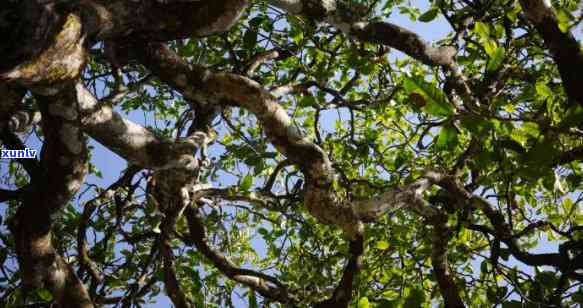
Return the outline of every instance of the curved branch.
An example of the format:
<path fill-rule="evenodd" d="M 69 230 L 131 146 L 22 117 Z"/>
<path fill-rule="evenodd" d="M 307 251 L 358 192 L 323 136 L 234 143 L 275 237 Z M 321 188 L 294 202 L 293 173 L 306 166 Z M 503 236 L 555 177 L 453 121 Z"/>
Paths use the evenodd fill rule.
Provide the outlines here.
<path fill-rule="evenodd" d="M 334 179 L 333 170 L 329 159 L 321 148 L 302 135 L 285 111 L 271 95 L 256 82 L 243 76 L 225 73 L 213 73 L 200 66 L 191 66 L 165 45 L 154 43 L 141 43 L 134 45 L 132 50 L 135 56 L 157 76 L 163 81 L 169 84 L 191 101 L 218 105 L 229 103 L 246 109 L 255 115 L 260 122 L 267 136 L 275 147 L 296 165 L 300 166 L 306 178 L 306 190 L 304 194 L 304 203 L 309 212 L 322 223 L 339 226 L 349 237 L 353 238 L 360 233 L 362 227 L 350 206 L 339 201 L 332 187 L 332 183 Z"/>
<path fill-rule="evenodd" d="M 54 95 L 65 86 L 64 81 L 76 80 L 85 66 L 87 52 L 86 46 L 100 40 L 122 39 L 134 36 L 156 41 L 166 41 L 190 37 L 202 37 L 226 31 L 236 23 L 247 6 L 248 0 L 222 0 L 161 3 L 153 0 L 135 1 L 120 0 L 46 1 L 10 1 L 6 4 L 2 3 L 2 24 L 0 30 L 4 37 L 13 38 L 0 49 L 0 58 L 7 59 L 0 64 L 0 78 L 18 82 L 43 95 Z"/>
<path fill-rule="evenodd" d="M 583 53 L 580 48 L 580 45 L 570 31 L 563 32 L 560 28 L 558 20 L 551 6 L 546 5 L 551 1 L 537 0 L 519 0 L 520 3 L 528 19 L 535 27 L 544 40 L 545 44 L 550 51 L 557 66 L 566 92 L 572 103 L 577 103 L 583 106 L 583 87 L 581 87 L 581 79 L 580 75 L 583 70 Z"/>
<path fill-rule="evenodd" d="M 333 188 L 334 172 L 327 154 L 317 145 L 303 135 L 274 97 L 258 83 L 240 75 L 224 73 L 214 73 L 201 66 L 189 65 L 178 55 L 163 44 L 153 43 L 138 43 L 131 49 L 135 56 L 157 76 L 191 101 L 217 105 L 230 104 L 246 109 L 257 117 L 271 143 L 294 164 L 300 167 L 306 179 L 304 198 L 304 204 L 308 211 L 322 223 L 336 226 L 343 230 L 348 237 L 354 240 L 362 233 L 361 220 L 374 221 L 390 209 L 405 205 L 410 206 L 424 216 L 434 215 L 431 207 L 426 206 L 420 196 L 431 184 L 428 180 L 422 179 L 403 188 L 392 190 L 376 198 L 351 203 L 340 200 Z"/>
<path fill-rule="evenodd" d="M 182 168 L 190 170 L 196 170 L 198 163 L 193 155 L 198 148 L 197 140 L 182 139 L 175 142 L 157 135 L 142 126 L 124 118 L 118 113 L 113 111 L 112 107 L 106 104 L 99 104 L 95 97 L 79 82 L 76 86 L 77 97 L 80 102 L 80 110 L 82 115 L 81 126 L 84 131 L 107 148 L 131 162 L 142 167 L 160 170 L 174 168 Z"/>
<path fill-rule="evenodd" d="M 494 229 L 493 232 L 495 237 L 507 245 L 510 251 L 515 258 L 524 263 L 533 266 L 539 266 L 546 265 L 555 267 L 563 270 L 570 271 L 574 262 L 566 255 L 559 253 L 552 253 L 532 254 L 522 250 L 511 227 L 505 220 L 503 214 L 493 208 L 487 201 L 480 197 L 473 195 L 464 188 L 461 184 L 457 183 L 454 177 L 442 174 L 432 173 L 429 175 L 432 182 L 448 192 L 451 196 L 457 200 L 456 204 L 468 204 L 473 208 L 481 211 L 487 217 Z"/>
<path fill-rule="evenodd" d="M 292 303 L 296 301 L 289 292 L 286 287 L 275 278 L 271 276 L 262 273 L 247 269 L 239 268 L 224 256 L 210 247 L 207 242 L 207 237 L 204 226 L 198 215 L 198 210 L 192 207 L 187 207 L 185 213 L 192 240 L 198 250 L 205 256 L 222 272 L 228 277 L 235 281 L 250 287 L 258 292 L 264 297 L 284 303 Z"/>
<path fill-rule="evenodd" d="M 126 37 L 136 35 L 149 40 L 160 41 L 167 41 L 190 37 L 202 37 L 224 32 L 231 28 L 240 18 L 249 1 L 245 0 L 186 1 L 164 1 L 134 1 L 120 0 L 114 1 L 88 0 L 82 2 L 80 9 L 84 14 L 84 22 L 91 31 L 90 35 L 98 40 Z"/>
<path fill-rule="evenodd" d="M 292 14 L 299 15 L 303 15 L 317 21 L 324 21 L 334 26 L 348 35 L 351 35 L 364 42 L 382 44 L 396 49 L 426 64 L 431 65 L 450 66 L 455 63 L 454 57 L 456 50 L 452 47 L 434 47 L 424 40 L 417 34 L 399 26 L 388 22 L 370 22 L 360 20 L 367 13 L 362 11 L 367 8 L 356 5 L 350 7 L 337 0 L 326 1 L 324 0 L 270 0 L 269 3 Z"/>

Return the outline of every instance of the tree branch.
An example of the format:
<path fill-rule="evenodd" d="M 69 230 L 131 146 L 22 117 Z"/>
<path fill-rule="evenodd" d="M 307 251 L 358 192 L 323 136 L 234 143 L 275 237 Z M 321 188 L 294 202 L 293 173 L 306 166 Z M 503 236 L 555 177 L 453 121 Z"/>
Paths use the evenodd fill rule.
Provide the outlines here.
<path fill-rule="evenodd" d="M 17 191 L 0 189 L 0 203 L 19 198 L 19 197 L 21 193 L 18 189 Z"/>
<path fill-rule="evenodd" d="M 130 186 L 132 178 L 142 169 L 134 165 L 130 165 L 125 171 L 122 176 L 105 190 L 100 193 L 97 197 L 87 202 L 84 206 L 83 212 L 79 220 L 77 231 L 77 249 L 79 261 L 79 276 L 81 276 L 86 269 L 89 272 L 91 276 L 96 282 L 100 282 L 103 280 L 103 276 L 91 259 L 89 258 L 87 241 L 86 240 L 86 232 L 90 218 L 97 208 L 97 202 L 105 197 L 115 193 L 119 187 Z"/>
<path fill-rule="evenodd" d="M 360 235 L 357 239 L 350 242 L 350 253 L 351 255 L 342 275 L 340 282 L 334 291 L 332 297 L 315 305 L 316 308 L 333 308 L 348 307 L 352 298 L 352 294 L 356 277 L 362 267 L 362 255 L 364 251 L 364 244 L 363 237 Z"/>
<path fill-rule="evenodd" d="M 451 308 L 458 307 L 466 307 L 461 299 L 460 294 L 452 273 L 449 268 L 449 264 L 447 258 L 447 248 L 450 235 L 450 231 L 447 225 L 447 216 L 442 214 L 436 215 L 432 222 L 433 226 L 432 237 L 432 246 L 431 259 L 434 273 L 435 273 L 438 284 L 445 303 L 445 307 Z"/>
<path fill-rule="evenodd" d="M 581 79 L 580 75 L 583 70 L 583 54 L 577 41 L 570 31 L 563 32 L 560 28 L 558 20 L 553 10 L 552 6 L 546 6 L 551 1 L 537 0 L 520 0 L 520 3 L 528 19 L 535 27 L 544 40 L 546 46 L 550 51 L 557 66 L 563 82 L 563 86 L 570 100 L 570 105 L 577 103 L 583 106 L 583 87 L 581 87 Z"/>
<path fill-rule="evenodd" d="M 304 203 L 309 212 L 323 223 L 340 227 L 350 237 L 354 237 L 361 232 L 362 226 L 348 204 L 340 203 L 332 189 L 333 169 L 327 156 L 319 146 L 305 138 L 273 96 L 256 82 L 240 75 L 225 73 L 213 73 L 201 66 L 189 65 L 181 58 L 164 44 L 152 43 L 141 43 L 133 46 L 132 50 L 135 56 L 159 78 L 173 87 L 185 97 L 193 102 L 204 102 L 217 105 L 230 104 L 245 108 L 256 116 L 272 144 L 295 164 L 301 167 L 306 178 L 306 191 L 304 195 Z"/>
<path fill-rule="evenodd" d="M 454 198 L 459 201 L 455 204 L 468 204 L 473 208 L 481 211 L 487 217 L 494 229 L 494 236 L 507 245 L 510 251 L 515 258 L 524 263 L 533 266 L 539 266 L 546 265 L 555 267 L 564 270 L 571 270 L 572 260 L 566 255 L 555 253 L 532 254 L 522 250 L 519 245 L 511 227 L 505 220 L 503 214 L 493 208 L 487 201 L 480 197 L 473 195 L 464 188 L 461 184 L 457 183 L 454 177 L 433 172 L 429 176 L 432 182 L 448 192 Z"/>
<path fill-rule="evenodd" d="M 186 218 L 188 223 L 191 238 L 198 250 L 213 263 L 215 267 L 225 274 L 226 276 L 235 281 L 250 287 L 258 292 L 264 297 L 284 303 L 292 303 L 296 301 L 291 294 L 289 294 L 287 288 L 280 283 L 276 278 L 256 271 L 236 267 L 234 264 L 223 255 L 213 249 L 208 245 L 206 232 L 203 224 L 198 216 L 198 210 L 192 207 L 188 207 L 185 211 Z"/>
<path fill-rule="evenodd" d="M 89 294 L 70 266 L 56 252 L 51 239 L 51 228 L 56 217 L 81 186 L 88 169 L 87 162 L 88 157 L 84 138 L 78 127 L 79 123 L 78 104 L 75 94 L 74 85 L 70 83 L 66 90 L 53 97 L 36 97 L 41 103 L 39 107 L 42 114 L 42 127 L 45 138 L 41 155 L 42 173 L 32 184 L 31 192 L 23 196 L 22 204 L 18 209 L 10 228 L 14 236 L 17 255 L 25 290 L 44 287 L 50 290 L 57 302 L 63 307 L 93 307 Z"/>
<path fill-rule="evenodd" d="M 269 3 L 294 15 L 303 15 L 317 21 L 325 21 L 339 29 L 346 34 L 353 36 L 364 42 L 382 44 L 396 49 L 428 65 L 450 66 L 455 63 L 454 57 L 456 50 L 452 47 L 433 47 L 419 36 L 415 33 L 392 23 L 384 22 L 370 22 L 361 20 L 364 15 L 361 11 L 358 6 L 349 7 L 340 1 L 334 0 L 330 1 L 318 0 L 270 0 Z"/>
<path fill-rule="evenodd" d="M 135 123 L 124 118 L 118 113 L 113 111 L 112 107 L 106 104 L 99 105 L 97 99 L 79 82 L 76 86 L 77 96 L 81 103 L 80 110 L 83 116 L 81 126 L 83 130 L 93 138 L 112 151 L 131 162 L 144 168 L 149 168 L 159 170 L 173 168 L 181 168 L 195 170 L 198 164 L 194 155 L 199 146 L 195 140 L 187 139 L 181 139 L 175 142 L 158 136 L 149 130 Z"/>

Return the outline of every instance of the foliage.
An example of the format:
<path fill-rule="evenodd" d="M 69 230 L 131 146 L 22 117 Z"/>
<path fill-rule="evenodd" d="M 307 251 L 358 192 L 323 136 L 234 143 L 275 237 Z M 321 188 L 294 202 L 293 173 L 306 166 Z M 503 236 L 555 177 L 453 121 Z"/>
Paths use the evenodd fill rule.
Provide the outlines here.
<path fill-rule="evenodd" d="M 404 0 L 360 1 L 371 9 L 369 19 L 394 22 L 404 15 L 413 22 L 452 29 L 449 34 L 434 45 L 456 47 L 459 67 L 471 92 L 469 97 L 457 89 L 451 75 L 443 68 L 426 65 L 406 55 L 394 56 L 389 47 L 347 36 L 330 24 L 288 14 L 261 1 L 254 2 L 228 32 L 198 39 L 182 39 L 170 42 L 170 48 L 191 64 L 201 64 L 217 72 L 229 72 L 244 75 L 256 56 L 276 49 L 278 56 L 263 63 L 249 76 L 274 94 L 278 88 L 293 84 L 294 90 L 276 99 L 298 129 L 329 156 L 336 175 L 333 187 L 348 202 L 367 199 L 414 182 L 429 169 L 455 174 L 457 182 L 471 194 L 486 199 L 510 227 L 515 247 L 510 247 L 489 218 L 466 200 L 461 203 L 451 194 L 436 187 L 423 192 L 429 206 L 445 214 L 449 233 L 443 235 L 447 261 L 461 297 L 467 306 L 540 307 L 558 303 L 567 307 L 583 303 L 582 272 L 550 265 L 542 253 L 567 254 L 579 263 L 582 256 L 583 148 L 583 103 L 569 103 L 559 71 L 539 33 L 528 21 L 518 1 L 428 1 L 419 8 Z M 225 107 L 211 125 L 218 138 L 208 148 L 209 163 L 201 170 L 198 181 L 226 191 L 198 201 L 209 245 L 225 255 L 237 266 L 255 269 L 276 277 L 299 297 L 299 306 L 312 305 L 331 295 L 350 256 L 349 244 L 339 228 L 320 223 L 303 207 L 304 170 L 288 163 L 278 167 L 287 157 L 271 144 L 261 124 L 248 110 L 238 107 Z M 78 275 L 98 298 L 120 297 L 121 302 L 141 307 L 157 302 L 164 293 L 164 272 L 156 243 L 163 215 L 146 199 L 149 170 L 139 171 L 129 184 L 103 195 L 106 185 L 95 177 L 118 172 L 92 165 L 90 177 L 74 200 L 63 211 L 52 231 L 56 249 L 74 265 Z M 434 224 L 412 210 L 396 210 L 365 226 L 363 266 L 354 283 L 351 307 L 431 307 L 443 301 L 432 259 Z M 172 245 L 175 269 L 181 288 L 197 307 L 262 306 L 281 305 L 251 289 L 234 282 L 193 246 L 185 217 L 178 220 Z M 184 134 L 193 114 L 186 99 L 139 64 L 131 62 L 121 70 L 126 84 L 148 80 L 114 105 L 115 109 L 144 118 L 144 124 L 161 136 L 172 138 Z M 0 253 L 0 291 L 4 307 L 15 307 L 22 296 L 14 244 L 7 227 L 17 205 L 12 200 L 4 214 Z M 115 90 L 116 85 L 111 66 L 103 60 L 104 46 L 94 45 L 83 79 L 99 98 Z M 581 20 L 577 0 L 552 1 L 563 32 L 579 29 Z M 87 226 L 88 256 L 105 278 L 101 283 L 94 280 L 86 267 L 80 267 L 76 238 L 82 224 Z M 2 163 L 3 183 L 16 190 L 29 182 L 22 168 L 14 161 Z M 28 302 L 52 302 L 51 292 L 39 289 Z M 91 203 L 95 207 L 85 222 L 80 217 Z M 92 164 L 99 156 L 111 153 L 93 148 Z M 265 187 L 276 168 L 277 172 L 273 187 Z M 540 266 L 524 253 L 544 258 Z"/>

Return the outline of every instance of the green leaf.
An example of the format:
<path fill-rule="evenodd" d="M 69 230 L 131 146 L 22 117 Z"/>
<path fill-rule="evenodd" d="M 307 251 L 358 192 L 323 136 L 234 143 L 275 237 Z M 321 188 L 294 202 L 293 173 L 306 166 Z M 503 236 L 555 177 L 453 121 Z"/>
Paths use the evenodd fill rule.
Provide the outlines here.
<path fill-rule="evenodd" d="M 427 100 L 427 104 L 423 107 L 424 111 L 431 115 L 446 117 L 453 113 L 453 106 L 449 102 L 446 95 L 444 94 L 442 90 L 427 82 L 421 78 L 409 77 L 405 77 L 404 86 L 405 90 L 410 93 L 416 93 L 423 96 Z"/>
<path fill-rule="evenodd" d="M 528 151 L 527 156 L 527 160 L 531 163 L 540 167 L 543 166 L 547 166 L 551 164 L 554 156 L 556 152 L 554 148 L 553 142 L 546 138 L 535 145 Z"/>
<path fill-rule="evenodd" d="M 487 65 L 487 70 L 489 71 L 493 71 L 497 70 L 503 61 L 505 55 L 505 51 L 504 47 L 496 47 L 492 54 L 489 54 L 490 58 L 490 59 Z"/>
<path fill-rule="evenodd" d="M 249 174 L 242 178 L 240 185 L 239 183 L 239 189 L 242 191 L 249 191 L 252 186 L 254 182 L 254 177 L 251 175 Z"/>
<path fill-rule="evenodd" d="M 53 297 L 50 291 L 44 288 L 40 289 L 38 289 L 36 293 L 39 298 L 43 301 L 48 302 L 53 300 Z"/>
<path fill-rule="evenodd" d="M 389 248 L 389 243 L 387 241 L 381 240 L 382 241 L 377 241 L 375 247 L 379 250 L 385 250 Z"/>
<path fill-rule="evenodd" d="M 437 8 L 431 8 L 426 12 L 419 16 L 418 20 L 424 22 L 429 22 L 435 19 L 439 11 Z"/>
<path fill-rule="evenodd" d="M 257 300 L 256 296 L 255 291 L 250 289 L 248 292 L 248 299 L 249 307 L 252 308 L 256 308 L 258 307 Z"/>
<path fill-rule="evenodd" d="M 314 97 L 310 95 L 303 95 L 298 101 L 298 106 L 303 107 L 312 107 L 316 105 L 316 101 Z"/>
<path fill-rule="evenodd" d="M 537 94 L 540 98 L 542 100 L 543 100 L 551 96 L 552 95 L 552 91 L 547 85 L 546 81 L 544 81 L 540 80 L 542 81 L 537 81 L 535 85 L 535 89 Z"/>
<path fill-rule="evenodd" d="M 426 298 L 425 293 L 421 288 L 414 288 L 410 290 L 410 292 L 405 301 L 404 306 L 405 307 L 409 308 L 409 307 L 413 308 L 414 307 L 421 307 L 423 303 L 424 303 Z"/>
<path fill-rule="evenodd" d="M 450 149 L 456 145 L 458 141 L 458 132 L 456 128 L 452 125 L 448 124 L 448 125 L 443 126 L 437 139 L 437 141 L 435 145 L 438 150 Z"/>
<path fill-rule="evenodd" d="M 472 133 L 481 135 L 485 133 L 489 130 L 493 129 L 494 125 L 490 122 L 481 117 L 473 115 L 468 115 L 463 117 L 460 121 L 461 126 L 466 129 Z"/>
<path fill-rule="evenodd" d="M 573 20 L 575 19 L 571 13 L 563 8 L 557 8 L 555 12 L 557 17 L 560 30 L 564 33 L 568 32 L 571 26 Z"/>
<path fill-rule="evenodd" d="M 369 308 L 370 306 L 370 305 L 369 301 L 367 297 L 363 297 L 359 299 L 357 306 L 359 308 Z"/>
<path fill-rule="evenodd" d="M 560 123 L 559 126 L 563 128 L 575 126 L 582 125 L 583 121 L 582 122 L 583 116 L 583 107 L 579 104 L 574 104 L 574 105 L 568 108 L 564 114 L 563 119 Z"/>
<path fill-rule="evenodd" d="M 249 25 L 253 27 L 257 27 L 262 24 L 266 20 L 265 16 L 257 16 L 249 20 Z"/>
<path fill-rule="evenodd" d="M 492 58 L 496 52 L 497 48 L 498 50 L 498 45 L 496 41 L 491 39 L 489 39 L 485 41 L 483 45 L 484 45 L 485 53 L 486 51 L 487 55 L 491 57 Z"/>
<path fill-rule="evenodd" d="M 486 39 L 489 38 L 490 34 L 490 30 L 488 25 L 482 22 L 478 22 L 480 21 L 476 22 L 474 28 L 474 32 L 478 34 L 482 39 Z"/>

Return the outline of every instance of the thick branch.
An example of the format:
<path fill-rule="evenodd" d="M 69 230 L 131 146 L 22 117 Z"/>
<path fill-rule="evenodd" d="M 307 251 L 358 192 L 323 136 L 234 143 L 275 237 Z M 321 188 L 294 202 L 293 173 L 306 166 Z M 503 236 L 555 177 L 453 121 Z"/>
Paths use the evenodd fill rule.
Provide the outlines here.
<path fill-rule="evenodd" d="M 22 204 L 18 209 L 10 228 L 14 235 L 17 254 L 25 289 L 45 287 L 50 290 L 58 303 L 63 307 L 94 307 L 87 291 L 70 266 L 59 256 L 52 245 L 51 228 L 54 220 L 61 210 L 79 189 L 87 172 L 87 152 L 83 135 L 78 128 L 79 122 L 78 106 L 73 85 L 72 84 L 56 97 L 37 97 L 41 101 L 42 125 L 45 138 L 41 158 L 43 173 L 33 184 L 32 191 L 24 196 Z"/>
<path fill-rule="evenodd" d="M 395 212 L 402 208 L 409 208 L 424 217 L 430 218 L 436 215 L 436 211 L 432 207 L 428 206 L 422 198 L 422 193 L 433 184 L 424 177 L 402 188 L 394 188 L 377 196 L 364 200 L 353 201 L 353 208 L 356 215 L 362 220 L 366 222 L 371 222 L 376 220 L 383 215 L 390 211 Z"/>
<path fill-rule="evenodd" d="M 84 22 L 91 31 L 90 36 L 100 40 L 132 36 L 136 35 L 148 40 L 161 41 L 167 41 L 190 37 L 202 37 L 226 31 L 232 27 L 239 19 L 247 5 L 249 1 L 243 0 L 188 1 L 164 3 L 154 0 L 135 1 L 119 0 L 115 1 L 105 0 L 84 1 L 81 9 L 85 14 Z"/>
<path fill-rule="evenodd" d="M 6 79 L 10 81 L 16 81 L 42 95 L 54 95 L 67 86 L 67 82 L 77 78 L 84 67 L 86 59 L 86 51 L 84 47 L 85 39 L 82 22 L 78 14 L 67 12 L 57 12 L 51 4 L 42 6 L 38 5 L 33 9 L 42 11 L 44 18 L 37 21 L 31 20 L 28 26 L 34 28 L 30 30 L 36 34 L 30 38 L 19 38 L 25 40 L 22 45 L 31 48 L 38 47 L 32 51 L 17 45 L 8 50 L 3 50 L 0 56 L 12 58 L 13 54 L 25 50 L 26 55 L 17 57 L 21 61 L 11 64 L 14 66 L 0 67 L 0 79 Z M 39 18 L 34 14 L 24 11 L 17 14 L 22 19 Z M 38 36 L 37 32 L 42 33 L 47 36 Z M 30 4 L 36 1 L 25 1 Z M 27 10 L 27 6 L 23 5 L 23 9 Z"/>
<path fill-rule="evenodd" d="M 174 255 L 172 251 L 171 241 L 174 231 L 174 227 L 178 218 L 184 208 L 187 204 L 178 205 L 178 208 L 164 210 L 165 217 L 162 222 L 160 240 L 160 251 L 163 259 L 164 283 L 166 291 L 176 308 L 188 308 L 193 307 L 193 305 L 182 289 L 178 280 L 175 268 Z M 170 200 L 161 200 L 164 201 L 172 201 Z"/>
<path fill-rule="evenodd" d="M 0 203 L 5 202 L 11 200 L 15 200 L 18 198 L 19 198 L 21 192 L 19 191 L 8 190 L 0 189 Z"/>
<path fill-rule="evenodd" d="M 192 140 L 180 140 L 176 142 L 158 136 L 151 131 L 135 123 L 124 118 L 118 113 L 113 111 L 112 107 L 106 104 L 99 104 L 95 97 L 79 82 L 76 86 L 77 96 L 81 104 L 80 109 L 82 113 L 82 129 L 93 138 L 112 151 L 133 163 L 142 167 L 156 169 L 183 168 L 193 170 L 197 164 L 194 154 L 199 145 Z"/>
<path fill-rule="evenodd" d="M 583 70 L 583 53 L 578 42 L 568 30 L 564 32 L 560 29 L 558 20 L 551 6 L 546 5 L 551 1 L 539 0 L 520 0 L 520 3 L 528 19 L 535 27 L 544 40 L 546 46 L 550 51 L 557 66 L 563 82 L 563 85 L 572 104 L 577 103 L 583 105 L 583 88 L 581 85 L 581 73 Z"/>
<path fill-rule="evenodd" d="M 304 198 L 304 204 L 310 213 L 322 223 L 336 226 L 342 229 L 350 238 L 355 239 L 361 232 L 362 225 L 359 220 L 374 221 L 390 209 L 404 205 L 411 206 L 416 211 L 428 217 L 434 214 L 430 207 L 426 206 L 420 194 L 430 186 L 430 182 L 423 179 L 401 189 L 392 190 L 376 198 L 351 204 L 340 201 L 332 187 L 334 174 L 328 157 L 321 148 L 302 135 L 285 111 L 271 94 L 254 81 L 239 75 L 223 73 L 213 73 L 201 66 L 191 66 L 163 44 L 139 44 L 133 47 L 134 55 L 163 81 L 169 84 L 187 98 L 193 101 L 219 105 L 229 103 L 246 109 L 255 115 L 260 122 L 268 138 L 280 152 L 287 156 L 291 162 L 301 167 L 306 179 Z"/>
<path fill-rule="evenodd" d="M 25 95 L 25 89 L 19 86 L 5 82 L 0 82 L 0 131 L 9 126 L 9 123 L 12 116 L 20 107 L 20 103 Z"/>
<path fill-rule="evenodd" d="M 433 47 L 419 36 L 415 33 L 394 24 L 386 22 L 374 22 L 362 21 L 361 19 L 366 13 L 358 6 L 347 6 L 343 2 L 335 0 L 328 1 L 322 0 L 270 0 L 269 3 L 292 14 L 299 14 L 318 21 L 324 21 L 329 23 L 347 34 L 355 37 L 362 41 L 366 42 L 382 44 L 396 49 L 426 64 L 431 65 L 452 66 L 455 62 L 454 57 L 456 49 L 452 47 Z"/>
<path fill-rule="evenodd" d="M 0 13 L 1 18 L 0 33 L 5 38 L 12 38 L 0 50 L 0 58 L 7 59 L 0 64 L 0 78 L 19 82 L 44 95 L 54 95 L 66 84 L 62 81 L 75 80 L 83 69 L 86 61 L 86 46 L 99 40 L 116 39 L 124 39 L 131 36 L 158 41 L 168 41 L 182 38 L 207 36 L 228 30 L 240 17 L 247 5 L 247 0 L 223 0 L 162 3 L 155 0 L 131 1 L 89 0 L 54 3 L 58 1 L 27 0 L 23 1 L 3 1 Z"/>
<path fill-rule="evenodd" d="M 304 196 L 304 203 L 309 212 L 323 223 L 340 227 L 350 237 L 355 237 L 360 231 L 361 225 L 349 206 L 338 201 L 332 188 L 333 172 L 329 159 L 320 147 L 305 138 L 273 96 L 256 82 L 243 76 L 225 73 L 213 73 L 200 66 L 191 66 L 163 44 L 144 44 L 134 45 L 133 52 L 138 59 L 163 81 L 169 84 L 187 98 L 192 101 L 218 105 L 229 103 L 246 109 L 255 115 L 261 124 L 268 138 L 280 152 L 287 156 L 293 163 L 301 167 L 306 178 L 306 190 Z"/>

